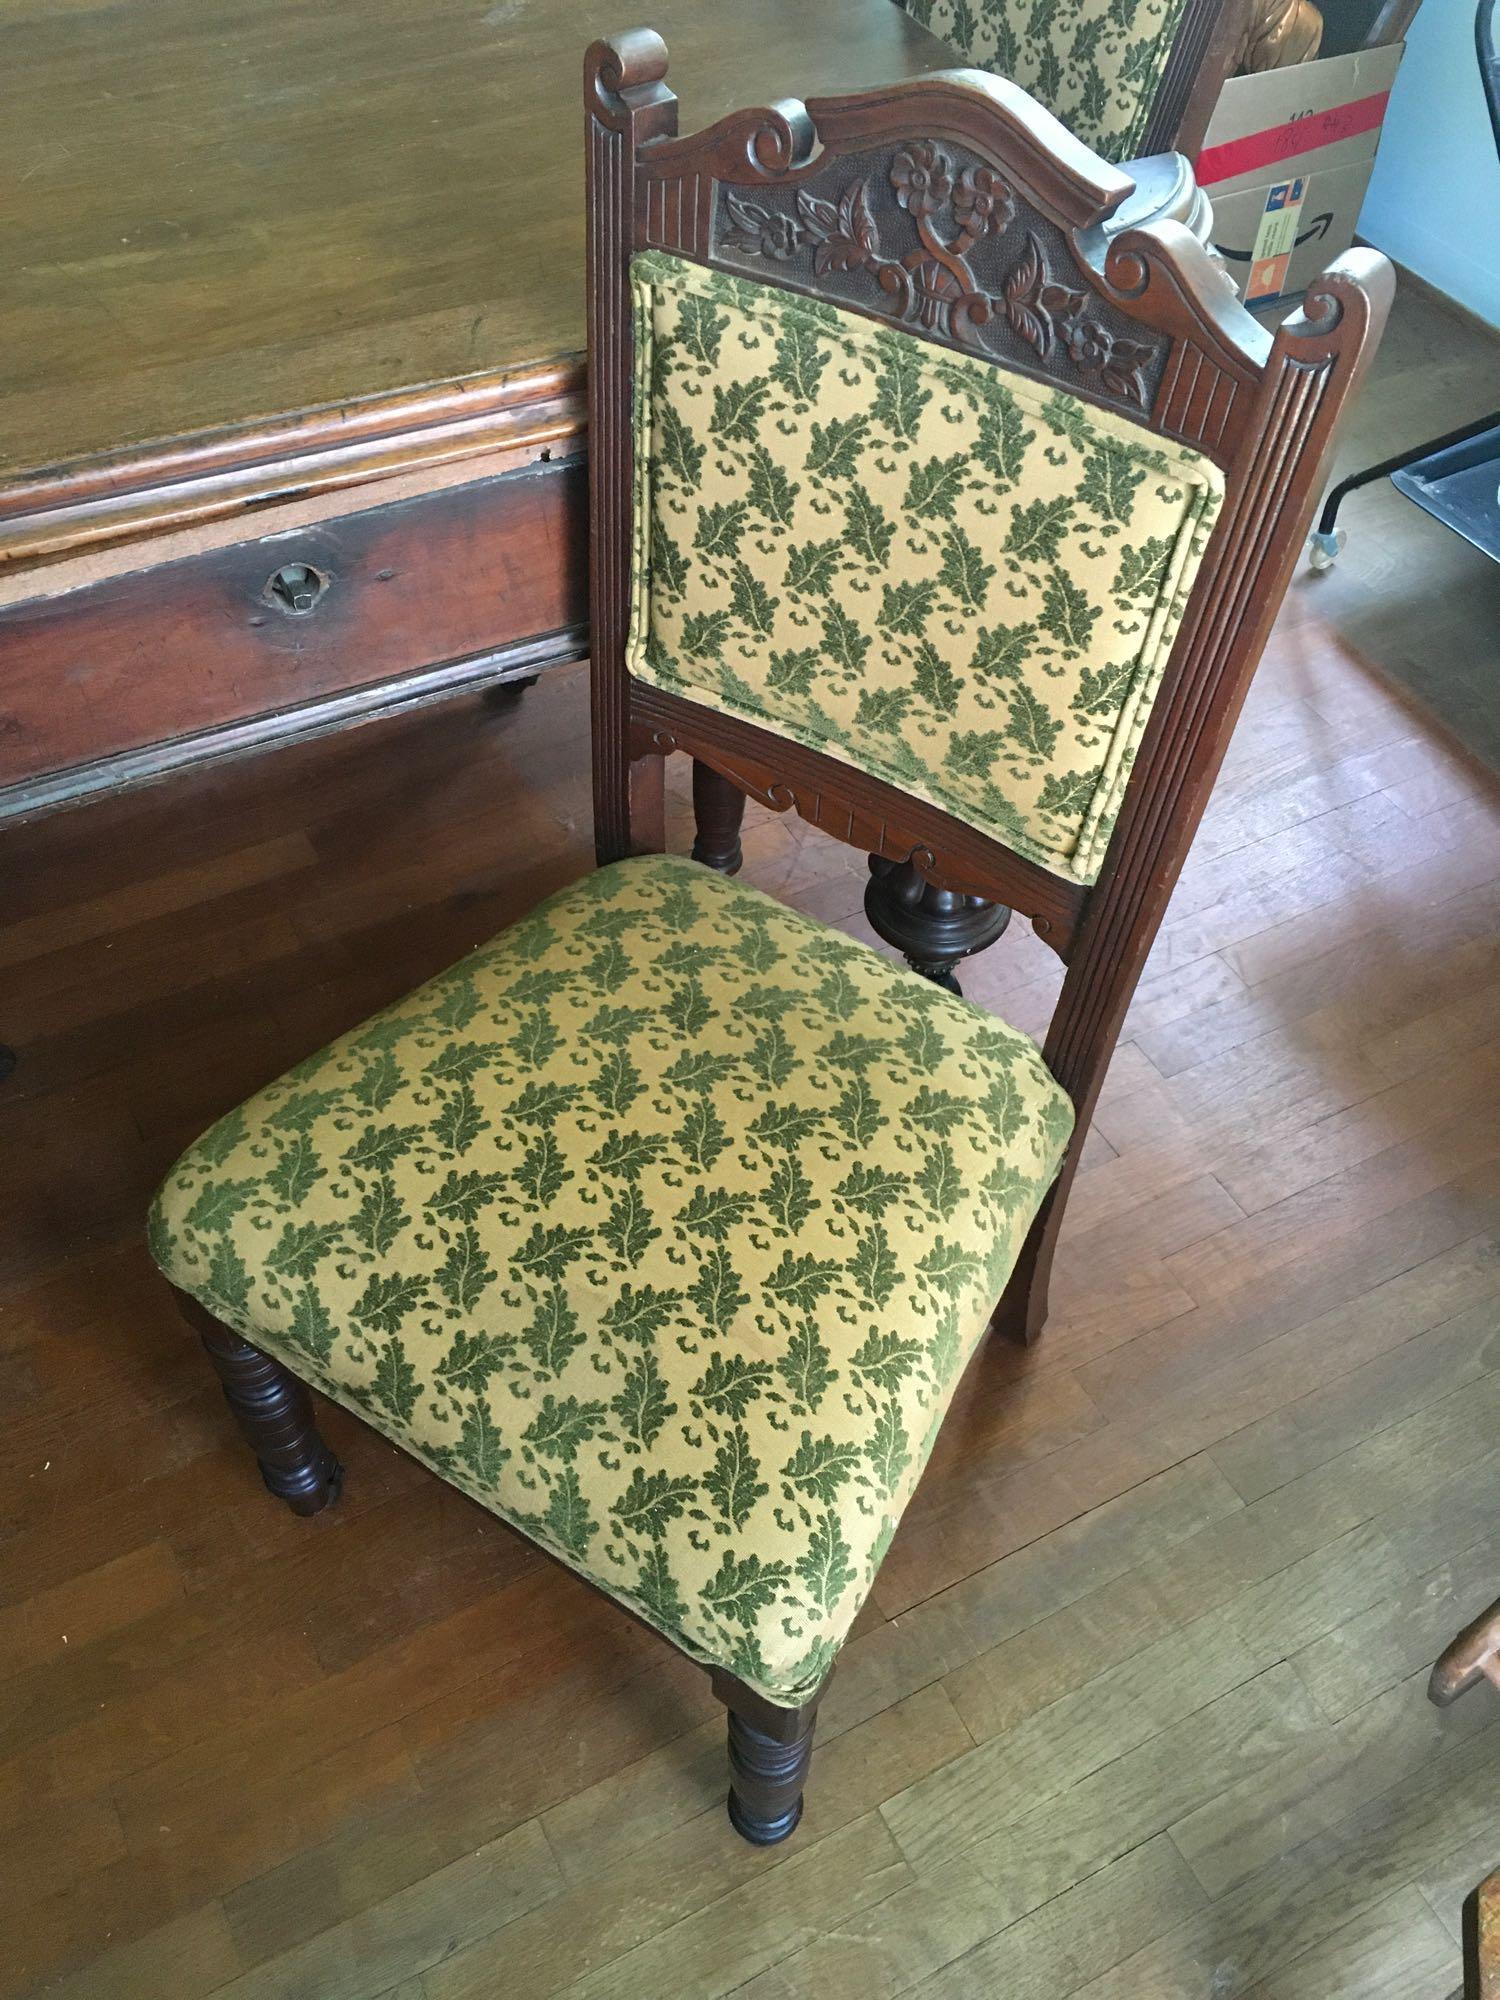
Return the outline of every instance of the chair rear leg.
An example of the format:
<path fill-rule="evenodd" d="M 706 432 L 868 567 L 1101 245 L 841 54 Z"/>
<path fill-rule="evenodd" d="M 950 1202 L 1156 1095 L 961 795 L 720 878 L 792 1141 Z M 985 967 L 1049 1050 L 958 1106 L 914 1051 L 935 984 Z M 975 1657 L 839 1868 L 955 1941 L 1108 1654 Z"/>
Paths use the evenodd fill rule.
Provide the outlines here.
<path fill-rule="evenodd" d="M 1039 1208 L 990 1325 L 990 1330 L 1029 1346 L 1039 1338 L 1047 1322 L 1050 1279 L 1055 1251 L 1082 1142 L 1080 1134 L 1071 1145 L 1058 1177 Z"/>
<path fill-rule="evenodd" d="M 312 1516 L 330 1505 L 339 1495 L 344 1471 L 316 1428 L 310 1397 L 304 1385 L 280 1363 L 208 1313 L 197 1301 L 178 1293 L 183 1315 L 199 1334 L 223 1387 L 225 1398 L 258 1461 L 266 1487 L 301 1516 Z"/>
<path fill-rule="evenodd" d="M 696 829 L 692 858 L 716 871 L 731 875 L 737 873 L 742 865 L 741 830 L 746 804 L 746 794 L 712 767 L 695 760 L 693 765 L 692 784 Z"/>

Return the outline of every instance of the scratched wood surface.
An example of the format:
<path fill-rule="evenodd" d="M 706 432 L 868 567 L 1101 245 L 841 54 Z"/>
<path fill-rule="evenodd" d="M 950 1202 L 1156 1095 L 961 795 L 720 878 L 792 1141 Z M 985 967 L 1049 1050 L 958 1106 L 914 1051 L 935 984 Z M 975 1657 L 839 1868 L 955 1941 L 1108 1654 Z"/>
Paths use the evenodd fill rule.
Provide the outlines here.
<path fill-rule="evenodd" d="M 1439 1713 L 1422 1698 L 1430 1659 L 1500 1588 L 1500 817 L 1497 789 L 1377 679 L 1378 633 L 1345 637 L 1357 574 L 1295 587 L 1115 1063 L 1060 1258 L 1055 1317 L 1040 1349 L 981 1354 L 833 1685 L 805 1825 L 784 1849 L 754 1853 L 722 1821 L 722 1719 L 696 1672 L 342 1414 L 328 1427 L 350 1470 L 341 1508 L 306 1524 L 268 1501 L 139 1240 L 147 1193 L 179 1145 L 246 1091 L 589 865 L 583 678 L 562 669 L 520 699 L 434 711 L 59 817 L 9 836 L 0 1018 L 23 1063 L 0 1097 L 7 1188 L 0 1277 L 0 1995 L 92 2000 L 707 2000 L 951 2000 L 1448 2000 L 1458 1986 L 1460 1905 L 1499 1860 L 1500 1706 L 1486 1688 Z M 1407 304 L 1348 451 L 1358 461 L 1433 429 L 1492 376 L 1494 351 L 1421 302 Z M 859 932 L 860 860 L 794 823 L 752 815 L 750 879 Z M 1043 1019 L 1048 954 L 1018 934 L 969 974 L 971 995 L 1028 1027 Z M 1423 573 L 1443 530 L 1352 504 L 1350 555 Z M 1485 642 L 1483 562 L 1434 613 L 1445 635 Z"/>
<path fill-rule="evenodd" d="M 125 445 L 577 353 L 584 347 L 581 65 L 590 40 L 646 20 L 668 38 L 686 132 L 739 104 L 876 82 L 943 64 L 943 48 L 891 0 L 733 0 L 420 0 L 56 0 L 7 0 L 0 12 L 0 188 L 0 475 Z"/>

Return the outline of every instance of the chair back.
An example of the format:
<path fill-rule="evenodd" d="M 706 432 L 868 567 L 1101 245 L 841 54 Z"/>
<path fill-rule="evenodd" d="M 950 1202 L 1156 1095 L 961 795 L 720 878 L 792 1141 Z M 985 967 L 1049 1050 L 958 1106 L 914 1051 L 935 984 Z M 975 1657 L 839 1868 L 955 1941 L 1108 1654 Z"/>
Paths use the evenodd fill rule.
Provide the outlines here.
<path fill-rule="evenodd" d="M 948 333 L 952 349 L 794 292 L 654 250 L 631 263 L 635 345 L 634 589 L 627 663 L 632 678 L 744 718 L 923 799 L 1072 880 L 1094 880 L 1190 588 L 1223 497 L 1223 473 L 1206 454 L 1157 437 L 1138 421 L 1036 382 L 983 347 L 983 239 L 1007 226 L 1011 196 L 984 167 L 957 170 L 947 148 L 927 143 L 896 151 L 886 176 L 920 246 L 914 265 L 883 254 L 868 181 L 852 172 L 837 203 L 778 207 L 735 201 L 731 253 L 748 268 L 777 267 L 779 232 L 802 218 L 877 300 L 882 277 L 906 293 L 904 317 Z M 1023 243 L 1034 300 L 1016 313 L 1022 339 L 1052 318 L 1086 378 L 1138 400 L 1146 351 L 1121 315 L 1089 315 L 1076 292 L 1049 303 L 1039 246 Z"/>
<path fill-rule="evenodd" d="M 1227 0 L 897 0 L 909 14 L 948 43 L 963 60 L 1018 83 L 1104 159 L 1119 162 L 1170 149 L 1195 157 L 1234 55 L 1242 7 Z"/>
<path fill-rule="evenodd" d="M 603 860 L 652 844 L 660 825 L 632 824 L 631 768 L 682 749 L 757 797 L 949 888 L 1021 910 L 1069 966 L 1044 1053 L 1085 1119 L 1307 528 L 1338 413 L 1372 351 L 1392 289 L 1388 262 L 1367 250 L 1340 258 L 1272 339 L 1245 311 L 1197 240 L 1178 223 L 1130 224 L 1131 179 L 1092 155 L 1014 85 L 965 70 L 836 98 L 745 111 L 680 140 L 661 38 L 644 30 L 593 46 L 587 59 L 595 834 Z"/>

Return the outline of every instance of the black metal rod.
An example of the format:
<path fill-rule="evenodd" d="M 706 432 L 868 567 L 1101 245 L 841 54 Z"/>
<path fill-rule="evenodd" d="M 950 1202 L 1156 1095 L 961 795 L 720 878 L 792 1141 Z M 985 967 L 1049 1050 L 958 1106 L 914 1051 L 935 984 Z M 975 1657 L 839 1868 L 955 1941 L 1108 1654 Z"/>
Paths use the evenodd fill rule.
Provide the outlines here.
<path fill-rule="evenodd" d="M 1500 412 L 1493 412 L 1449 434 L 1414 445 L 1403 452 L 1349 477 L 1337 484 L 1328 495 L 1319 519 L 1317 533 L 1326 535 L 1332 532 L 1340 504 L 1347 494 L 1379 480 L 1424 458 L 1463 443 L 1500 424 Z"/>
<path fill-rule="evenodd" d="M 1342 499 L 1348 494 L 1436 453 L 1461 444 L 1500 423 L 1500 413 L 1494 413 L 1443 437 L 1421 444 L 1348 478 L 1336 485 L 1325 500 L 1317 530 L 1320 535 L 1332 534 Z M 1496 0 L 1478 0 L 1475 22 L 1475 40 L 1480 78 L 1498 153 L 1500 150 L 1500 56 L 1496 52 L 1495 34 Z"/>

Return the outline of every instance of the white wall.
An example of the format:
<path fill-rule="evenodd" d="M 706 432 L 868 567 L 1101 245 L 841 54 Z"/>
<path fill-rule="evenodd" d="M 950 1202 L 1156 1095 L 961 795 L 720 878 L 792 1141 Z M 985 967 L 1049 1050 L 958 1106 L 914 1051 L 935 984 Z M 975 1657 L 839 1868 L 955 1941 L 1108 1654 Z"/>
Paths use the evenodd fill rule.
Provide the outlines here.
<path fill-rule="evenodd" d="M 1388 107 L 1374 173 L 1362 208 L 1359 230 L 1362 237 L 1490 323 L 1500 328 L 1500 164 L 1480 84 L 1475 52 L 1473 0 L 1423 0 L 1409 34 L 1406 54 Z"/>

